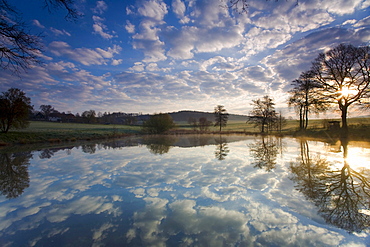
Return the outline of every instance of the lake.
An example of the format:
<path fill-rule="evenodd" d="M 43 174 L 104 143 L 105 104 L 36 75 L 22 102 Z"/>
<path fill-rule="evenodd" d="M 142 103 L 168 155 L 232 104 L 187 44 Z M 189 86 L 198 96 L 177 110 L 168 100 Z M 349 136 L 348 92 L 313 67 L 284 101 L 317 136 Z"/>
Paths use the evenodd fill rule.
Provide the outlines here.
<path fill-rule="evenodd" d="M 290 138 L 247 136 L 190 135 L 186 136 L 134 137 L 109 142 L 89 143 L 62 148 L 54 148 L 10 153 L 0 152 L 0 246 L 213 246 L 370 246 L 370 142 L 333 141 L 329 143 Z"/>

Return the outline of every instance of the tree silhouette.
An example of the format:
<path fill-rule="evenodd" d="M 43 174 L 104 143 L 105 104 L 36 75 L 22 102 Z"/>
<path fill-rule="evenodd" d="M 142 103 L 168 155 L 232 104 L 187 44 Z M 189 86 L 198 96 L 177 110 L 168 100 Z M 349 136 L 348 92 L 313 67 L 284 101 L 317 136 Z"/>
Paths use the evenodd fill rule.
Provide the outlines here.
<path fill-rule="evenodd" d="M 290 166 L 293 175 L 292 180 L 297 183 L 296 188 L 304 194 L 309 200 L 313 201 L 318 208 L 318 212 L 324 217 L 327 222 L 351 232 L 360 232 L 370 226 L 370 215 L 363 213 L 363 210 L 369 210 L 370 192 L 370 170 L 356 171 L 350 167 L 347 161 L 348 140 L 342 139 L 341 144 L 343 151 L 343 167 L 340 169 L 336 169 L 331 166 L 332 164 L 325 159 L 318 158 L 314 159 L 310 159 L 307 143 L 301 147 L 301 157 L 297 159 L 297 162 L 292 162 Z"/>
<path fill-rule="evenodd" d="M 27 25 L 22 20 L 21 15 L 16 8 L 10 5 L 7 0 L 0 0 L 0 56 L 0 69 L 10 70 L 16 73 L 20 73 L 20 69 L 26 70 L 31 64 L 40 63 L 40 57 L 42 47 L 39 35 L 34 35 L 27 29 Z M 44 0 L 44 7 L 51 11 L 52 9 L 63 8 L 67 10 L 66 18 L 74 20 L 78 18 L 80 15 L 77 10 L 73 7 L 74 1 L 72 0 Z"/>
<path fill-rule="evenodd" d="M 222 127 L 225 127 L 227 124 L 228 119 L 228 115 L 229 115 L 223 105 L 217 105 L 214 109 L 215 122 L 214 126 L 219 126 L 219 130 L 221 133 Z"/>
<path fill-rule="evenodd" d="M 320 84 L 323 89 L 321 96 L 326 102 L 333 104 L 337 104 L 341 113 L 342 127 L 344 130 L 348 130 L 347 121 L 348 109 L 350 105 L 358 104 L 362 103 L 361 99 L 368 98 L 370 95 L 370 46 L 358 47 L 351 45 L 340 44 L 340 45 L 324 53 L 319 54 L 313 63 L 311 70 L 313 74 L 313 78 Z"/>
<path fill-rule="evenodd" d="M 19 89 L 15 88 L 10 88 L 7 92 L 3 92 L 0 96 L 0 130 L 6 134 L 11 128 L 19 129 L 20 128 L 26 128 L 29 124 L 29 111 L 33 109 L 30 98 L 26 97 L 25 93 Z"/>
<path fill-rule="evenodd" d="M 165 114 L 161 113 L 160 114 L 156 114 L 152 116 L 146 121 L 144 123 L 142 127 L 143 127 L 144 132 L 151 134 L 160 134 L 171 129 L 171 128 L 175 127 L 175 125 L 172 118 L 169 114 Z"/>
<path fill-rule="evenodd" d="M 250 113 L 250 120 L 248 121 L 254 122 L 256 127 L 260 127 L 261 132 L 264 133 L 266 129 L 268 131 L 273 125 L 273 123 L 277 121 L 278 117 L 277 113 L 274 106 L 275 104 L 271 98 L 267 95 L 262 98 L 263 99 L 252 100 L 253 109 Z"/>
<path fill-rule="evenodd" d="M 40 109 L 41 111 L 44 115 L 46 120 L 49 120 L 49 115 L 55 111 L 54 107 L 53 107 L 50 105 L 40 105 Z"/>
<path fill-rule="evenodd" d="M 32 155 L 29 151 L 25 153 L 12 153 L 14 154 L 6 153 L 0 153 L 0 188 L 1 194 L 5 195 L 7 199 L 8 198 L 15 198 L 22 194 L 27 187 L 29 187 L 29 182 L 30 184 L 28 170 L 29 161 L 32 157 Z"/>
<path fill-rule="evenodd" d="M 291 95 L 288 102 L 289 106 L 294 106 L 299 116 L 299 130 L 307 129 L 308 123 L 308 116 L 310 112 L 318 113 L 327 110 L 327 104 L 319 97 L 319 90 L 322 89 L 322 85 L 312 79 L 312 72 L 308 71 L 301 73 L 299 79 L 294 80 L 292 84 L 295 87 L 289 91 L 290 95 Z"/>

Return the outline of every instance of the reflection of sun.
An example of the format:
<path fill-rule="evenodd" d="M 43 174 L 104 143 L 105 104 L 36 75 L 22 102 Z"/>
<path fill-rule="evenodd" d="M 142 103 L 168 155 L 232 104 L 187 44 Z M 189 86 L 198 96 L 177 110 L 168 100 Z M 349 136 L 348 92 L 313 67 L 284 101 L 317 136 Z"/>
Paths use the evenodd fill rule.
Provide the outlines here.
<path fill-rule="evenodd" d="M 351 147 L 351 148 L 348 153 L 347 158 L 348 165 L 350 165 L 350 167 L 354 169 L 365 168 L 369 169 L 370 168 L 369 165 L 369 150 L 367 150 L 357 147 Z"/>

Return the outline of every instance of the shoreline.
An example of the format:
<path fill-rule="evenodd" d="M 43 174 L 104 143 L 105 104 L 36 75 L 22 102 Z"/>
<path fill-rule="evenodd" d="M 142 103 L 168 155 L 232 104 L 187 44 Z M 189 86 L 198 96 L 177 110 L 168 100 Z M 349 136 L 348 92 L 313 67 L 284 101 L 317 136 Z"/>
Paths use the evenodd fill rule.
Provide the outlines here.
<path fill-rule="evenodd" d="M 69 145 L 76 142 L 112 140 L 132 136 L 139 136 L 148 135 L 141 131 L 141 126 L 115 125 L 91 124 L 56 123 L 46 122 L 37 122 L 31 121 L 30 125 L 27 129 L 17 130 L 12 130 L 7 133 L 0 133 L 0 148 L 21 145 L 31 145 L 35 144 L 52 146 L 60 144 Z M 215 130 L 205 131 L 201 131 L 179 126 L 160 135 L 187 135 L 192 134 L 201 135 L 205 134 L 220 135 L 237 135 L 290 137 L 310 139 L 327 142 L 331 142 L 339 139 L 343 137 L 342 132 L 340 129 L 310 128 L 310 129 L 299 131 L 292 126 L 281 131 L 275 131 L 267 133 L 262 133 L 248 129 L 241 129 L 240 125 L 230 124 L 229 127 L 221 132 Z M 348 136 L 348 140 L 355 140 L 370 141 L 370 124 L 361 123 L 356 125 L 349 126 Z"/>

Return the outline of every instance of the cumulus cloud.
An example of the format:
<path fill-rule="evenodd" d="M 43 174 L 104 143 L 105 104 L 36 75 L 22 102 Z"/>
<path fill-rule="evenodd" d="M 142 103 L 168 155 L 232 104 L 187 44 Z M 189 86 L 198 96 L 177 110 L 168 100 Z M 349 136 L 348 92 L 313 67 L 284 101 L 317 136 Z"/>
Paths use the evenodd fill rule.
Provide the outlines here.
<path fill-rule="evenodd" d="M 161 0 L 147 0 L 149 1 L 144 1 L 138 8 L 138 14 L 145 17 L 152 19 L 155 21 L 162 22 L 164 17 L 168 12 L 167 5 Z"/>
<path fill-rule="evenodd" d="M 115 54 L 119 54 L 121 51 L 121 47 L 116 45 L 110 47 L 105 50 L 100 48 L 93 49 L 83 48 L 77 48 L 73 49 L 70 45 L 65 42 L 61 41 L 54 41 L 49 44 L 49 49 L 54 55 L 59 56 L 64 56 L 80 63 L 87 66 L 92 65 L 98 65 L 107 64 L 107 61 L 112 58 Z"/>

